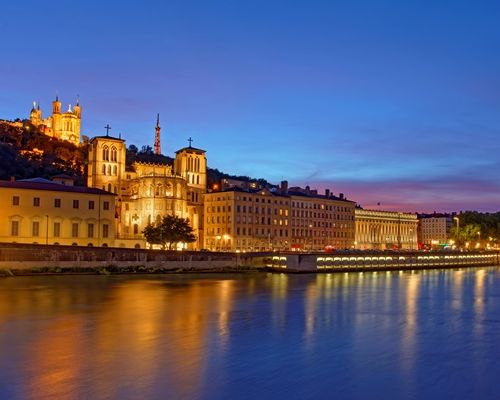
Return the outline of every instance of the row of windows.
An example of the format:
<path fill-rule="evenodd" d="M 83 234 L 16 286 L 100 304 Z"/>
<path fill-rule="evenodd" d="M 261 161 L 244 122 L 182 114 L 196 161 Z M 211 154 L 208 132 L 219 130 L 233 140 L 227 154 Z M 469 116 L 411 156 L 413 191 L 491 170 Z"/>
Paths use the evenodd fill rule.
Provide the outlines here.
<path fill-rule="evenodd" d="M 12 206 L 20 206 L 20 196 L 12 196 Z M 33 197 L 33 204 L 32 202 L 33 207 L 40 207 L 41 203 L 40 197 Z M 80 209 L 80 200 L 75 199 L 71 201 L 74 209 Z M 61 198 L 55 198 L 53 204 L 55 208 L 61 208 Z M 89 199 L 88 204 L 88 209 L 91 210 L 95 209 L 95 201 Z M 110 201 L 103 201 L 103 210 L 109 210 L 110 205 Z"/>
<path fill-rule="evenodd" d="M 244 197 L 238 196 L 237 195 L 236 200 L 241 201 L 247 201 L 251 202 L 254 201 L 257 203 L 263 203 L 279 205 L 283 205 L 288 206 L 289 202 L 285 200 L 276 200 L 276 198 L 273 202 L 270 198 L 266 198 L 256 197 L 255 198 L 243 196 Z M 210 196 L 207 196 L 206 198 L 208 202 L 213 201 L 223 201 L 227 200 L 232 201 L 234 200 L 230 197 L 216 197 L 216 199 Z"/>
<path fill-rule="evenodd" d="M 337 206 L 326 204 L 320 204 L 308 202 L 292 202 L 292 206 L 293 208 L 308 209 L 314 209 L 331 211 L 344 212 L 352 212 L 353 208 L 342 206 Z"/>
<path fill-rule="evenodd" d="M 187 160 L 187 169 L 188 171 L 199 172 L 200 170 L 200 159 L 198 158 L 193 158 L 190 156 Z"/>
<path fill-rule="evenodd" d="M 104 161 L 108 161 L 117 162 L 117 149 L 113 146 L 111 149 L 111 158 L 110 155 L 110 149 L 106 146 L 104 146 L 102 155 L 104 156 L 102 157 Z"/>
<path fill-rule="evenodd" d="M 102 174 L 105 175 L 113 176 L 117 176 L 117 166 L 115 165 L 112 166 L 108 164 L 103 164 L 102 167 Z"/>
<path fill-rule="evenodd" d="M 31 228 L 31 237 L 40 237 L 40 221 L 33 221 Z M 11 236 L 20 236 L 20 226 L 19 221 L 11 221 Z M 80 235 L 80 223 L 72 223 L 71 230 L 71 238 L 78 238 Z M 60 237 L 61 231 L 61 222 L 53 222 L 52 237 Z M 93 238 L 95 231 L 93 223 L 87 223 L 87 238 Z M 102 224 L 102 238 L 109 238 L 109 224 Z"/>
<path fill-rule="evenodd" d="M 349 235 L 349 232 L 337 231 L 321 231 L 319 232 L 311 230 L 305 229 L 293 229 L 292 227 L 292 236 L 295 237 L 316 237 L 320 236 L 324 237 L 345 238 L 347 238 L 353 234 Z"/>

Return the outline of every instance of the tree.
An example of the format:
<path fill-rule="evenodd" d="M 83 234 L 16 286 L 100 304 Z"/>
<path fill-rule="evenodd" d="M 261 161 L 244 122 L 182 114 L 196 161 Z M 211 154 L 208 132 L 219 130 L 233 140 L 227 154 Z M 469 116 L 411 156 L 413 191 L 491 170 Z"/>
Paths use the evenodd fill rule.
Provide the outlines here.
<path fill-rule="evenodd" d="M 451 234 L 457 245 L 462 246 L 467 242 L 476 241 L 479 239 L 479 233 L 481 230 L 481 226 L 478 224 L 467 224 L 467 225 L 459 227 L 460 228 L 454 227 L 451 230 Z"/>
<path fill-rule="evenodd" d="M 190 243 L 196 240 L 192 227 L 190 226 L 189 219 L 178 217 L 174 215 L 166 215 L 157 224 L 149 224 L 142 232 L 150 244 L 157 244 L 161 245 L 163 249 L 167 248 L 171 250 L 176 248 L 178 243 Z"/>

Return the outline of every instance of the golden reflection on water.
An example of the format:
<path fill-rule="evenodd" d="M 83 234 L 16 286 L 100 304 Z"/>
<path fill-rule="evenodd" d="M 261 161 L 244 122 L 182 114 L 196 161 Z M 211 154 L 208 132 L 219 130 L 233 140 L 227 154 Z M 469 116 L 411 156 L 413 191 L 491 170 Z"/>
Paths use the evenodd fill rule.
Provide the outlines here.
<path fill-rule="evenodd" d="M 422 273 L 411 273 L 406 280 L 401 283 L 407 286 L 403 291 L 405 295 L 405 302 L 404 306 L 405 310 L 405 321 L 403 331 L 401 336 L 402 344 L 402 358 L 401 366 L 407 371 L 413 370 L 415 361 L 416 347 L 416 334 L 418 314 L 418 302 L 421 279 L 422 279 Z"/>
<path fill-rule="evenodd" d="M 434 309 L 441 307 L 442 312 L 460 314 L 469 293 L 473 291 L 474 327 L 469 328 L 477 335 L 483 335 L 485 312 L 485 294 L 489 272 L 485 268 L 473 272 L 461 270 L 443 272 L 437 271 L 323 274 L 293 276 L 281 274 L 192 278 L 183 276 L 163 278 L 79 277 L 42 277 L 0 281 L 0 348 L 9 351 L 5 344 L 16 342 L 3 327 L 14 327 L 23 339 L 16 371 L 22 375 L 23 386 L 18 389 L 20 398 L 47 399 L 98 398 L 158 398 L 157 386 L 165 387 L 177 398 L 196 398 L 207 386 L 206 378 L 214 357 L 223 358 L 234 349 L 234 323 L 239 317 L 245 327 L 257 320 L 262 325 L 252 327 L 259 334 L 282 338 L 296 334 L 289 329 L 297 329 L 301 340 L 292 351 L 302 351 L 314 365 L 318 340 L 331 340 L 334 347 L 337 334 L 351 345 L 346 362 L 352 366 L 364 359 L 367 348 L 383 363 L 385 354 L 379 353 L 377 345 L 372 348 L 374 330 L 383 344 L 389 339 L 399 367 L 410 376 L 415 371 L 419 350 L 419 324 L 426 318 L 435 318 Z M 457 329 L 463 329 L 463 318 L 451 318 L 446 321 Z M 230 368 L 216 372 L 220 379 L 229 379 Z M 267 317 L 256 320 L 254 312 Z M 421 311 L 423 297 L 425 308 Z"/>
<path fill-rule="evenodd" d="M 187 398 L 198 389 L 207 359 L 209 318 L 215 318 L 218 326 L 217 336 L 223 346 L 227 340 L 229 315 L 232 306 L 234 281 L 202 279 L 171 285 L 159 281 L 141 280 L 128 280 L 109 282 L 105 298 L 94 295 L 93 291 L 102 291 L 102 287 L 83 286 L 70 288 L 60 285 L 39 288 L 35 290 L 17 290 L 0 293 L 0 325 L 14 316 L 29 314 L 40 317 L 43 328 L 29 333 L 31 339 L 26 341 L 23 370 L 24 378 L 23 398 L 78 398 L 83 394 L 77 391 L 83 378 L 96 376 L 100 378 L 88 383 L 92 386 L 92 394 L 104 398 L 119 398 L 126 382 L 121 382 L 121 377 L 136 376 L 136 380 L 126 383 L 128 391 L 139 393 L 145 398 L 155 397 L 150 392 L 152 382 L 172 377 L 168 383 L 174 393 L 181 394 Z M 75 310 L 75 304 L 90 304 L 91 310 Z M 0 334 L 0 347 L 5 337 Z M 160 335 L 168 335 L 167 340 Z M 163 354 L 168 354 L 167 362 Z"/>

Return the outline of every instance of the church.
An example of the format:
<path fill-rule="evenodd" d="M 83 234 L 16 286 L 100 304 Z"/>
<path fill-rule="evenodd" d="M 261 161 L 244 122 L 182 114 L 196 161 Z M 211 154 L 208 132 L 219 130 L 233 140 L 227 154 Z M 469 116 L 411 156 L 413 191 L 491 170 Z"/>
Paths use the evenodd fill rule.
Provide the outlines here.
<path fill-rule="evenodd" d="M 30 113 L 30 122 L 44 134 L 57 139 L 68 141 L 78 146 L 80 142 L 81 114 L 81 109 L 78 98 L 73 108 L 69 104 L 67 112 L 61 112 L 61 103 L 57 95 L 55 99 L 52 103 L 52 115 L 44 119 L 42 116 L 42 112 L 39 103 L 33 102 L 33 107 Z"/>
<path fill-rule="evenodd" d="M 126 147 L 124 138 L 111 136 L 108 131 L 107 135 L 93 137 L 90 141 L 87 186 L 104 190 L 116 194 L 115 206 L 116 210 L 115 247 L 146 248 L 146 243 L 142 232 L 147 225 L 159 221 L 164 215 L 174 215 L 189 219 L 198 241 L 185 246 L 190 249 L 201 249 L 203 241 L 203 195 L 206 191 L 207 177 L 207 162 L 204 150 L 193 147 L 191 138 L 189 145 L 176 151 L 173 162 L 144 162 L 135 161 L 130 167 L 126 166 Z M 154 151 L 156 155 L 161 155 L 159 116 L 157 120 Z"/>

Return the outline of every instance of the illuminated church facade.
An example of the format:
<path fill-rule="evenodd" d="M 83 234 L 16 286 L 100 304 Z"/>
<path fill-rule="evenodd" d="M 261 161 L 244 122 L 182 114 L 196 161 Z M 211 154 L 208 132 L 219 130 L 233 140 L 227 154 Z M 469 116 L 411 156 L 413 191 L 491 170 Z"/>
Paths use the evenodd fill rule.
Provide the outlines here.
<path fill-rule="evenodd" d="M 44 134 L 57 139 L 68 141 L 76 145 L 80 145 L 81 113 L 81 107 L 78 98 L 73 108 L 69 105 L 67 111 L 61 113 L 61 105 L 62 105 L 57 96 L 56 98 L 52 103 L 52 115 L 46 118 L 43 118 L 39 103 L 34 102 L 33 107 L 30 113 L 30 122 Z"/>
<path fill-rule="evenodd" d="M 203 241 L 203 195 L 206 191 L 207 177 L 207 164 L 205 151 L 191 146 L 191 141 L 189 146 L 176 151 L 173 162 L 152 163 L 144 162 L 134 162 L 130 167 L 126 168 L 126 147 L 124 139 L 107 135 L 94 137 L 90 141 L 87 186 L 114 193 L 116 197 L 116 232 L 115 247 L 146 248 L 146 242 L 142 232 L 148 224 L 158 222 L 164 215 L 174 215 L 184 218 L 188 218 L 197 238 L 196 242 L 189 244 L 189 249 L 201 249 Z M 159 142 L 160 126 L 157 120 L 156 130 L 155 153 L 160 154 Z"/>

